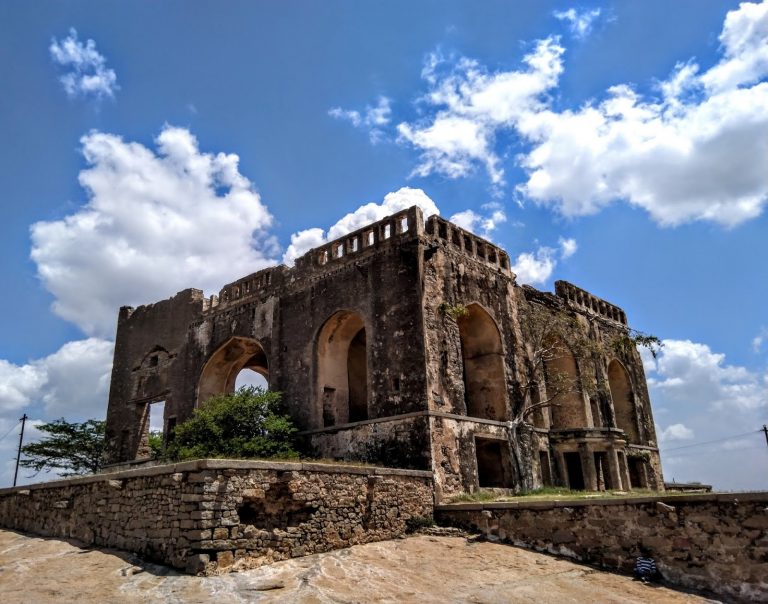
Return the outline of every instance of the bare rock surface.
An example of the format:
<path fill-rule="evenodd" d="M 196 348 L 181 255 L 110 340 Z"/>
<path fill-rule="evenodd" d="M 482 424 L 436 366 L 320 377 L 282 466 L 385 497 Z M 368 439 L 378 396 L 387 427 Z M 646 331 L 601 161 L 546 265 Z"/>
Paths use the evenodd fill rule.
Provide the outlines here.
<path fill-rule="evenodd" d="M 263 568 L 213 577 L 196 577 L 179 574 L 169 568 L 143 563 L 125 552 L 86 549 L 67 541 L 34 537 L 10 531 L 0 531 L 0 600 L 4 604 L 58 602 L 84 604 L 120 603 L 277 602 L 317 603 L 398 602 L 541 603 L 698 603 L 712 600 L 662 587 L 646 586 L 621 576 L 513 547 L 485 542 L 473 542 L 461 537 L 421 535 L 403 539 L 368 544 L 337 551 L 284 561 Z"/>

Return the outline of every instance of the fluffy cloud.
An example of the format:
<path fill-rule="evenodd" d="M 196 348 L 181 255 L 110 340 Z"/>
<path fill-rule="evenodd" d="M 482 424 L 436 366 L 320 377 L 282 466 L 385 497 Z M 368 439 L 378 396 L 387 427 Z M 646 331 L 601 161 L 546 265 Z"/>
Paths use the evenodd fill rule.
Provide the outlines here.
<path fill-rule="evenodd" d="M 477 233 L 486 238 L 490 239 L 494 230 L 501 224 L 507 222 L 507 217 L 502 205 L 496 202 L 491 202 L 480 206 L 483 213 L 479 213 L 471 209 L 464 210 L 451 216 L 450 221 L 467 230 Z"/>
<path fill-rule="evenodd" d="M 71 28 L 68 36 L 60 41 L 53 38 L 49 49 L 52 60 L 57 64 L 70 70 L 59 78 L 66 92 L 69 97 L 92 96 L 96 98 L 113 97 L 115 92 L 118 88 L 115 70 L 106 67 L 106 58 L 97 51 L 95 43 L 92 39 L 88 39 L 84 44 L 79 41 L 76 30 Z"/>
<path fill-rule="evenodd" d="M 361 206 L 354 211 L 344 216 L 326 231 L 320 228 L 312 228 L 294 233 L 291 237 L 291 242 L 283 257 L 283 262 L 291 266 L 296 259 L 311 249 L 333 240 L 404 209 L 414 206 L 419 206 L 427 217 L 439 213 L 437 206 L 421 189 L 404 187 L 395 192 L 388 193 L 380 204 L 372 202 Z"/>
<path fill-rule="evenodd" d="M 574 37 L 578 39 L 582 39 L 588 36 L 591 32 L 594 21 L 601 15 L 601 9 L 579 10 L 571 8 L 564 11 L 554 11 L 553 16 L 559 20 L 567 22 L 570 30 Z"/>
<path fill-rule="evenodd" d="M 665 340 L 656 360 L 646 349 L 640 349 L 646 370 L 654 414 L 657 419 L 663 418 L 665 427 L 658 429 L 665 480 L 700 481 L 714 485 L 717 489 L 765 489 L 768 485 L 768 460 L 764 457 L 765 441 L 759 429 L 764 422 L 768 405 L 768 377 L 742 367 L 727 364 L 724 354 L 713 352 L 707 345 L 686 340 Z"/>
<path fill-rule="evenodd" d="M 755 354 L 759 354 L 762 349 L 764 344 L 768 338 L 768 328 L 762 327 L 759 333 L 753 338 L 752 343 L 752 350 Z"/>
<path fill-rule="evenodd" d="M 0 411 L 6 418 L 24 408 L 42 403 L 45 413 L 52 417 L 67 416 L 67 419 L 101 417 L 105 415 L 112 361 L 113 342 L 94 338 L 67 343 L 54 353 L 44 358 L 35 360 L 23 365 L 16 365 L 0 359 Z"/>
<path fill-rule="evenodd" d="M 43 284 L 55 296 L 54 311 L 89 334 L 112 335 L 118 306 L 129 304 L 134 305 L 161 299 L 191 286 L 214 292 L 226 282 L 274 263 L 277 245 L 268 232 L 273 219 L 251 184 L 239 171 L 237 155 L 202 153 L 194 136 L 188 130 L 166 126 L 156 140 L 157 151 L 110 134 L 94 131 L 81 138 L 83 153 L 89 167 L 80 173 L 79 180 L 89 197 L 87 204 L 62 220 L 35 223 L 31 228 L 33 246 L 31 254 Z"/>
<path fill-rule="evenodd" d="M 492 73 L 476 61 L 465 58 L 445 58 L 435 53 L 427 58 L 422 75 L 429 88 L 418 104 L 424 117 L 398 125 L 399 140 L 416 148 L 421 156 L 413 174 L 424 176 L 435 173 L 452 178 L 467 177 L 483 166 L 496 193 L 505 185 L 504 156 L 509 155 L 503 135 L 516 137 L 525 149 L 514 158 L 528 176 L 516 189 L 521 197 L 552 208 L 566 216 L 590 215 L 619 200 L 643 209 L 660 225 L 671 226 L 696 220 L 709 221 L 730 227 L 760 215 L 768 199 L 768 171 L 763 160 L 768 153 L 768 1 L 744 4 L 728 13 L 720 36 L 722 59 L 704 72 L 693 60 L 679 64 L 670 76 L 658 82 L 656 96 L 644 97 L 628 84 L 614 85 L 598 102 L 588 102 L 578 109 L 555 110 L 551 103 L 563 69 L 563 48 L 553 35 L 536 43 L 535 49 L 523 58 L 524 68 Z M 572 24 L 576 33 L 588 30 L 593 12 L 566 11 L 559 16 Z"/>
<path fill-rule="evenodd" d="M 463 177 L 473 172 L 476 164 L 483 165 L 494 185 L 503 185 L 504 171 L 494 145 L 497 130 L 512 126 L 526 114 L 544 108 L 543 94 L 555 85 L 562 70 L 561 56 L 564 50 L 555 36 L 537 42 L 533 51 L 524 57 L 525 68 L 517 71 L 490 73 L 476 61 L 465 58 L 450 62 L 436 52 L 428 57 L 422 75 L 431 88 L 421 101 L 425 105 L 437 108 L 436 114 L 416 123 L 402 123 L 397 126 L 400 140 L 411 144 L 421 152 L 421 161 L 413 172 L 423 177 L 434 172 L 452 178 Z"/>
<path fill-rule="evenodd" d="M 713 352 L 707 345 L 684 340 L 664 340 L 660 354 L 654 359 L 643 349 L 644 360 L 646 368 L 652 375 L 650 382 L 655 392 L 661 394 L 668 405 L 684 404 L 694 401 L 702 408 L 737 409 L 756 409 L 768 406 L 768 376 L 755 373 L 743 367 L 725 364 L 725 354 Z"/>
<path fill-rule="evenodd" d="M 660 432 L 659 437 L 660 441 L 665 442 L 677 440 L 690 440 L 694 438 L 694 432 L 681 423 L 677 423 L 669 426 Z"/>
<path fill-rule="evenodd" d="M 381 141 L 384 135 L 382 128 L 390 123 L 391 115 L 390 99 L 380 95 L 376 106 L 367 105 L 363 112 L 355 110 L 345 110 L 340 107 L 336 107 L 329 110 L 328 114 L 332 117 L 350 122 L 356 128 L 364 129 L 368 131 L 371 143 L 376 144 Z"/>
<path fill-rule="evenodd" d="M 559 249 L 540 245 L 535 251 L 522 253 L 518 256 L 510 268 L 517 276 L 518 281 L 528 284 L 542 284 L 550 278 L 559 260 L 565 260 L 574 254 L 578 247 L 575 239 L 569 239 L 559 238 Z"/>
<path fill-rule="evenodd" d="M 24 443 L 34 442 L 44 436 L 37 428 L 40 424 L 53 418 L 64 417 L 69 421 L 83 421 L 87 419 L 105 418 L 113 354 L 113 342 L 95 338 L 68 342 L 51 355 L 18 366 L 0 359 L 0 437 L 7 436 L 0 439 L 0 459 L 8 460 L 0 466 L 0 485 L 9 486 L 12 482 L 19 430 L 19 417 L 24 411 L 32 418 L 25 424 Z M 28 483 L 32 477 L 29 470 L 20 470 L 19 479 L 20 484 Z"/>

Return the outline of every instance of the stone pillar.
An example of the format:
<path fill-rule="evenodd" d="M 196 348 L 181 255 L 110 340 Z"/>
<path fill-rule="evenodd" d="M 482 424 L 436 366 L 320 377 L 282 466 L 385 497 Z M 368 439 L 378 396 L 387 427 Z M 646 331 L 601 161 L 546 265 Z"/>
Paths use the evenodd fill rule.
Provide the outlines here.
<path fill-rule="evenodd" d="M 555 462 L 557 474 L 557 479 L 554 483 L 567 488 L 571 488 L 568 479 L 567 469 L 565 461 L 563 452 L 559 450 L 555 450 Z"/>
<path fill-rule="evenodd" d="M 589 448 L 586 443 L 581 443 L 579 446 L 579 450 L 582 466 L 583 475 L 584 479 L 585 489 L 591 491 L 597 491 L 598 485 L 596 467 L 593 453 Z"/>
<path fill-rule="evenodd" d="M 621 471 L 624 488 L 626 490 L 631 490 L 632 488 L 630 474 L 629 475 L 628 461 L 625 453 L 620 456 L 621 466 L 620 471 Z"/>
<path fill-rule="evenodd" d="M 608 467 L 607 470 L 609 474 L 609 479 L 613 489 L 619 490 L 623 490 L 621 471 L 618 455 L 616 450 L 613 446 L 609 446 L 607 450 Z"/>

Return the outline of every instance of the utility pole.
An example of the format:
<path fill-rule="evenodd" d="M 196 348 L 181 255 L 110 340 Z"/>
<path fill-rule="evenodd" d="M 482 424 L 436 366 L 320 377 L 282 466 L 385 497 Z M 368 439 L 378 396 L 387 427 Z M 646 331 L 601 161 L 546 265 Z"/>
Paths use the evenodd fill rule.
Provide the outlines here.
<path fill-rule="evenodd" d="M 15 487 L 17 483 L 17 478 L 22 445 L 25 424 L 28 417 L 25 412 L 20 421 L 22 422 L 21 427 L 18 449 L 14 477 L 13 486 Z"/>

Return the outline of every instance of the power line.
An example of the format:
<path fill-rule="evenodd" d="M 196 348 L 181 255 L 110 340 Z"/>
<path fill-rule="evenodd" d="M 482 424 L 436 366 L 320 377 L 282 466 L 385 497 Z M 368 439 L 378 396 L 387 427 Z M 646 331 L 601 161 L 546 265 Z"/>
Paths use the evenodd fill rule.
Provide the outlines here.
<path fill-rule="evenodd" d="M 719 439 L 686 445 L 681 446 L 668 449 L 661 449 L 662 452 L 668 452 L 695 447 L 718 443 L 723 442 L 734 439 L 756 434 L 763 431 L 761 430 L 755 430 L 745 433 L 724 437 Z"/>
<path fill-rule="evenodd" d="M 11 427 L 11 428 L 6 434 L 1 437 L 0 436 L 0 441 L 4 439 L 9 435 L 20 425 L 21 421 L 20 421 Z"/>

